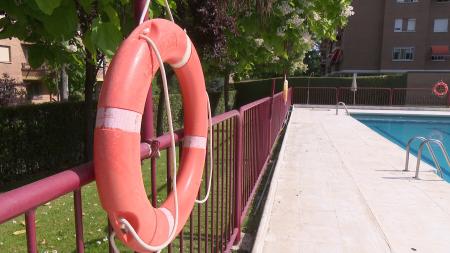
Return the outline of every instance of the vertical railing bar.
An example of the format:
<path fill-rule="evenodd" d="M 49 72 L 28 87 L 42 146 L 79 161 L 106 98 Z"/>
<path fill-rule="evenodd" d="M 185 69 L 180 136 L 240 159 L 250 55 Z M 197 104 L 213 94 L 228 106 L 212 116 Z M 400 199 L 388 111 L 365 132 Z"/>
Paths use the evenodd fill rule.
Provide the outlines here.
<path fill-rule="evenodd" d="M 252 165 L 251 146 L 251 130 L 252 126 L 251 117 L 251 109 L 247 111 L 247 137 L 246 135 L 247 140 L 248 158 L 247 156 L 248 162 L 247 166 L 246 166 L 242 168 L 246 170 L 246 175 L 244 179 L 246 183 L 245 196 L 244 205 L 246 205 L 248 199 L 249 193 L 249 189 L 251 182 L 251 169 Z"/>
<path fill-rule="evenodd" d="M 180 246 L 179 244 L 180 250 L 181 253 L 184 252 L 184 229 L 185 228 L 181 229 L 179 236 L 179 240 Z"/>
<path fill-rule="evenodd" d="M 213 194 L 211 191 L 210 195 L 210 198 L 206 201 L 205 206 L 205 253 L 209 252 L 208 251 L 209 233 L 209 228 L 208 224 L 209 220 L 208 213 L 208 205 Z M 216 131 L 217 127 L 217 125 L 214 125 L 212 131 L 212 152 L 214 152 L 215 144 L 214 131 Z M 207 168 L 205 172 L 206 177 L 206 181 L 204 182 L 209 182 L 209 177 L 213 175 L 209 175 L 209 169 Z M 205 186 L 205 192 L 207 192 L 208 188 L 207 189 L 208 185 L 206 183 Z M 208 161 L 209 166 L 213 166 L 213 164 L 209 162 L 209 158 Z M 211 189 L 212 187 L 212 183 L 213 183 L 211 179 Z"/>
<path fill-rule="evenodd" d="M 232 148 L 231 150 L 232 145 L 234 145 L 231 133 L 234 119 L 234 117 L 228 121 L 227 126 L 228 131 L 227 132 L 227 136 L 228 134 L 227 140 L 229 141 L 227 147 L 227 171 L 225 172 L 227 176 L 225 184 L 226 184 L 225 192 L 226 200 L 226 219 L 225 224 L 226 228 L 225 235 L 226 233 L 225 242 L 228 242 L 230 238 L 229 236 L 230 232 L 230 219 L 231 215 L 230 210 L 231 203 L 230 200 L 231 188 L 230 184 L 231 178 L 230 180 L 232 169 Z"/>
<path fill-rule="evenodd" d="M 244 179 L 246 183 L 245 188 L 245 199 L 243 205 L 245 206 L 247 201 L 249 192 L 248 193 L 249 187 L 250 182 L 251 184 L 251 164 L 252 160 L 251 153 L 251 147 L 250 136 L 252 124 L 251 119 L 251 109 L 246 112 L 247 114 L 246 124 L 247 124 L 246 128 L 247 134 L 246 132 L 247 152 L 247 164 L 243 167 L 243 171 L 244 169 L 246 175 L 242 178 Z"/>
<path fill-rule="evenodd" d="M 83 231 L 82 210 L 82 202 L 81 189 L 79 188 L 73 192 L 74 202 L 75 223 L 76 237 L 76 245 L 77 253 L 84 253 L 84 244 Z"/>
<path fill-rule="evenodd" d="M 228 120 L 226 120 L 222 122 L 223 129 L 222 134 L 222 154 L 221 158 L 222 162 L 221 171 L 221 202 L 220 211 L 221 215 L 220 226 L 220 249 L 222 249 L 223 241 L 223 231 L 224 211 L 224 182 L 224 169 L 225 171 L 227 165 L 226 148 L 225 148 L 227 144 L 228 140 L 226 139 L 225 139 L 227 128 L 227 124 Z"/>
<path fill-rule="evenodd" d="M 256 177 L 258 164 L 256 148 L 258 144 L 258 142 L 257 144 L 258 139 L 256 136 L 258 129 L 256 125 L 257 120 L 258 120 L 257 116 L 258 112 L 261 107 L 258 104 L 258 106 L 254 108 L 252 115 L 253 120 L 252 121 L 252 126 L 251 143 L 252 143 L 251 147 L 253 160 L 252 175 L 252 181 L 249 189 L 250 194 L 253 188 L 256 181 Z"/>
<path fill-rule="evenodd" d="M 231 128 L 232 122 L 234 118 L 232 118 L 227 121 L 226 126 L 227 131 L 226 134 L 227 143 L 226 148 L 226 160 L 225 173 L 226 177 L 225 182 L 225 216 L 224 225 L 225 227 L 223 232 L 221 233 L 225 236 L 224 239 L 224 244 L 225 246 L 227 241 L 228 243 L 228 220 L 230 216 L 229 209 L 228 210 L 229 204 L 229 190 L 230 186 L 229 183 L 230 173 L 229 173 L 231 170 L 229 166 L 232 164 L 230 163 L 231 157 L 231 152 L 230 145 L 232 145 L 231 141 Z"/>
<path fill-rule="evenodd" d="M 201 230 L 201 210 L 203 205 L 197 205 L 197 243 L 197 252 L 200 253 L 201 251 L 201 243 L 202 239 Z M 197 199 L 198 198 L 199 200 L 201 197 L 201 193 L 200 195 L 201 189 L 202 188 L 200 188 Z M 207 172 L 208 171 L 207 167 L 207 163 L 206 161 L 205 172 L 205 176 Z M 205 182 L 207 182 L 206 175 L 205 177 Z M 204 205 L 205 205 L 208 203 L 206 202 Z"/>
<path fill-rule="evenodd" d="M 216 229 L 214 235 L 214 252 L 217 252 L 217 250 L 219 239 L 219 230 L 220 208 L 219 201 L 220 197 L 220 186 L 219 175 L 220 171 L 218 171 L 222 168 L 223 164 L 223 160 L 222 163 L 219 163 L 219 156 L 221 160 L 222 159 L 224 158 L 220 152 L 222 148 L 223 150 L 223 139 L 219 138 L 221 137 L 221 133 L 223 133 L 223 123 L 222 121 L 219 125 L 221 130 L 217 132 L 217 143 L 221 146 L 217 146 L 217 158 L 216 179 L 216 208 L 214 212 L 214 213 L 216 217 Z"/>
<path fill-rule="evenodd" d="M 37 249 L 36 228 L 36 223 L 35 225 L 36 217 L 36 211 L 37 210 L 33 209 L 26 212 L 25 213 L 26 236 L 27 240 L 27 247 L 28 253 L 38 253 Z"/>
<path fill-rule="evenodd" d="M 156 162 L 156 158 L 151 158 L 151 188 L 152 198 L 151 200 L 153 207 L 157 207 L 157 188 L 156 169 L 157 165 Z"/>
<path fill-rule="evenodd" d="M 109 253 L 115 253 L 110 240 L 111 236 L 111 234 L 113 231 L 113 229 L 109 220 L 109 218 L 107 218 L 108 224 L 107 222 L 108 226 L 108 249 Z"/>
<path fill-rule="evenodd" d="M 253 126 L 253 117 L 252 119 L 253 112 L 253 108 L 248 111 L 248 134 L 247 138 L 248 142 L 248 155 L 249 165 L 245 168 L 247 171 L 247 176 L 248 178 L 246 187 L 245 206 L 247 202 L 249 195 L 252 182 L 253 160 L 253 153 L 252 144 L 253 139 L 251 138 L 252 134 Z"/>
<path fill-rule="evenodd" d="M 180 251 L 181 253 L 184 252 L 184 235 L 183 237 L 184 232 L 184 228 L 182 228 L 179 235 L 180 247 Z M 179 142 L 179 146 L 178 151 L 179 149 L 178 156 L 178 163 L 182 162 L 181 161 L 183 148 L 182 142 Z M 177 172 L 178 174 L 178 169 Z M 178 166 L 177 164 L 176 166 Z"/>
<path fill-rule="evenodd" d="M 247 123 L 248 125 L 247 115 L 246 111 L 242 111 L 241 116 L 241 129 L 240 129 L 242 145 L 243 155 L 241 160 L 241 164 L 239 169 L 242 176 L 240 181 L 239 182 L 241 186 L 240 187 L 241 191 L 240 194 L 239 192 L 241 201 L 240 206 L 244 206 L 245 197 L 246 193 L 246 178 L 249 178 L 246 174 L 247 170 L 244 168 L 248 168 L 247 162 L 248 163 L 247 157 L 248 159 L 248 146 L 246 138 L 247 138 Z"/>
<path fill-rule="evenodd" d="M 195 205 L 193 210 L 190 215 L 189 222 L 189 252 L 193 252 L 193 243 L 194 229 L 193 222 L 194 224 L 193 218 L 193 214 L 195 210 L 196 206 L 198 209 L 198 205 Z"/>
<path fill-rule="evenodd" d="M 167 195 L 169 195 L 172 189 L 172 183 L 173 159 L 173 152 L 171 147 L 168 147 L 166 151 L 166 189 Z M 168 252 L 168 253 L 172 253 L 172 244 L 169 244 L 167 248 Z"/>
<path fill-rule="evenodd" d="M 235 243 L 240 241 L 240 237 L 241 225 L 240 220 L 242 209 L 242 167 L 244 154 L 243 153 L 244 149 L 243 140 L 243 126 L 244 114 L 241 110 L 238 117 L 237 117 L 234 125 L 235 129 L 234 134 L 235 132 L 234 161 L 234 176 L 232 182 L 234 182 L 234 205 L 233 226 L 233 230 L 235 229 L 240 232 L 237 233 Z"/>
<path fill-rule="evenodd" d="M 211 232 L 210 236 L 211 246 L 211 253 L 215 252 L 214 251 L 214 210 L 215 212 L 214 205 L 214 195 L 216 194 L 214 190 L 214 184 L 215 186 L 214 179 L 214 173 L 217 173 L 217 168 L 219 167 L 217 164 L 219 160 L 219 156 L 216 151 L 215 159 L 216 163 L 216 164 L 214 168 L 213 169 L 213 174 L 211 174 L 211 192 L 209 197 L 211 198 Z M 213 134 L 213 143 L 215 150 L 219 150 L 218 144 L 219 146 L 219 140 L 217 138 L 217 134 L 220 129 L 219 125 L 215 125 L 217 126 L 215 131 Z"/>

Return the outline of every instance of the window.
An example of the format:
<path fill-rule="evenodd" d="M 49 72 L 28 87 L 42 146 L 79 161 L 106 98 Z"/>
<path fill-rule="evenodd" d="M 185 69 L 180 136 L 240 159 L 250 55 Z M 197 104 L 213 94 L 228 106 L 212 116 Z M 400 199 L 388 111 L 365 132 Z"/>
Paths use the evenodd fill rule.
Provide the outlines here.
<path fill-rule="evenodd" d="M 407 32 L 415 32 L 416 23 L 416 19 L 408 19 L 407 24 Z"/>
<path fill-rule="evenodd" d="M 450 0 L 437 0 L 437 2 L 450 2 Z"/>
<path fill-rule="evenodd" d="M 1 46 L 0 44 L 0 62 L 6 63 L 10 63 L 11 61 L 10 47 L 8 46 Z"/>
<path fill-rule="evenodd" d="M 447 45 L 432 45 L 431 48 L 431 60 L 434 61 L 444 61 L 448 60 L 449 52 L 449 46 Z"/>
<path fill-rule="evenodd" d="M 403 28 L 403 19 L 395 19 L 394 30 L 394 32 L 402 32 Z"/>
<path fill-rule="evenodd" d="M 414 48 L 412 47 L 395 47 L 397 48 L 393 48 L 393 53 L 392 57 L 393 61 L 410 61 L 414 60 Z"/>
<path fill-rule="evenodd" d="M 442 55 L 432 55 L 431 58 L 432 61 L 446 61 L 448 58 L 448 56 Z"/>
<path fill-rule="evenodd" d="M 403 23 L 404 20 L 402 19 L 396 18 L 394 24 L 394 32 L 402 32 L 406 31 L 407 32 L 415 32 L 416 23 L 416 19 L 411 18 L 407 19 L 405 19 L 406 26 L 406 30 L 404 30 Z"/>
<path fill-rule="evenodd" d="M 434 32 L 438 33 L 439 32 L 448 32 L 448 19 L 435 19 L 434 22 Z"/>
<path fill-rule="evenodd" d="M 414 3 L 418 2 L 418 0 L 397 0 L 397 3 Z"/>

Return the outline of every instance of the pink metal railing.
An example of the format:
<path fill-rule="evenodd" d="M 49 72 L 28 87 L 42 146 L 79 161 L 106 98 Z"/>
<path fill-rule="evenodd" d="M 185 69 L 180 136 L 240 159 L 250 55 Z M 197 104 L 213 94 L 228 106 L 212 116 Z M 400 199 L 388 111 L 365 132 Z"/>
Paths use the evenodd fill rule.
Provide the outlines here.
<path fill-rule="evenodd" d="M 421 88 L 396 88 L 392 90 L 393 92 L 393 98 L 392 105 L 419 105 L 440 106 L 444 106 L 449 105 L 448 95 L 441 97 L 439 97 L 433 94 L 431 89 Z"/>
<path fill-rule="evenodd" d="M 337 88 L 333 87 L 309 87 L 311 88 L 303 87 L 295 87 L 293 93 L 294 104 L 314 104 L 323 105 L 334 104 L 337 99 Z"/>
<path fill-rule="evenodd" d="M 172 252 L 176 249 L 182 252 L 230 252 L 234 243 L 240 239 L 241 226 L 260 181 L 272 152 L 272 148 L 287 119 L 288 112 L 292 101 L 292 89 L 289 93 L 287 104 L 283 99 L 282 92 L 270 97 L 264 98 L 242 107 L 238 110 L 233 110 L 213 118 L 213 139 L 214 165 L 206 162 L 203 182 L 209 181 L 209 166 L 213 166 L 213 176 L 210 199 L 204 204 L 195 206 L 187 223 L 175 242 L 178 247 L 168 246 L 168 252 Z M 21 214 L 25 214 L 27 245 L 28 252 L 34 253 L 38 252 L 36 239 L 35 210 L 43 204 L 56 199 L 72 191 L 74 195 L 74 206 L 76 241 L 76 252 L 84 252 L 82 205 L 81 188 L 88 183 L 95 181 L 92 164 L 87 163 L 5 193 L 0 194 L 0 224 Z M 156 138 L 160 151 L 166 152 L 167 162 L 166 170 L 156 170 L 156 158 L 151 158 L 151 201 L 153 206 L 157 206 L 158 188 L 164 185 L 168 193 L 171 188 L 171 162 L 170 141 L 169 134 Z M 183 137 L 183 131 L 179 129 L 174 136 L 178 147 L 182 147 Z M 148 145 L 141 144 L 141 159 L 149 159 L 149 150 Z M 156 173 L 165 173 L 166 182 L 158 182 Z M 208 185 L 203 183 L 199 193 L 199 197 L 205 194 Z"/>
<path fill-rule="evenodd" d="M 351 91 L 350 87 L 309 87 L 295 87 L 293 93 L 293 104 L 300 104 L 336 105 L 339 102 L 343 102 L 349 105 L 368 105 L 391 106 L 419 105 L 422 106 L 450 106 L 450 98 L 448 94 L 442 97 L 437 96 L 432 93 L 431 89 L 423 88 L 376 88 L 362 87 L 358 88 L 355 94 Z"/>

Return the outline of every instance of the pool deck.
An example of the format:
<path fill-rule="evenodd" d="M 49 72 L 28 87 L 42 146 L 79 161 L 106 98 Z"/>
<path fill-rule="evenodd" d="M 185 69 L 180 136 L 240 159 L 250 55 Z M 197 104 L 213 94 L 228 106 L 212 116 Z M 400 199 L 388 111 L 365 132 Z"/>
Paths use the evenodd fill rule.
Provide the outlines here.
<path fill-rule="evenodd" d="M 416 158 L 412 156 L 410 163 L 410 172 L 403 172 L 405 161 L 405 151 L 343 112 L 336 116 L 335 110 L 302 108 L 294 108 L 286 133 L 272 180 L 262 218 L 253 249 L 253 253 L 266 252 L 324 252 L 328 253 L 349 252 L 353 253 L 374 252 L 423 252 L 427 253 L 450 252 L 450 184 L 440 179 L 426 163 L 421 164 L 420 180 L 413 179 Z"/>

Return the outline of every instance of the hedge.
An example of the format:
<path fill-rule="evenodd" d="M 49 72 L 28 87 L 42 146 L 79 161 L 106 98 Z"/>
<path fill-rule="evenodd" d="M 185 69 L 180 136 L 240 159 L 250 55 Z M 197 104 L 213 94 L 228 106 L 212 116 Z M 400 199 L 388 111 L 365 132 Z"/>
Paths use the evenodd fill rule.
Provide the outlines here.
<path fill-rule="evenodd" d="M 0 108 L 0 193 L 19 181 L 19 185 L 30 181 L 26 179 L 37 179 L 73 166 L 83 162 L 84 138 L 84 115 L 82 102 L 69 102 L 65 103 L 52 103 Z M 174 117 L 174 125 L 177 129 L 182 127 L 182 113 L 181 94 L 171 94 L 171 104 Z M 214 93 L 210 95 L 213 114 L 219 114 L 224 112 L 224 101 L 221 93 Z M 234 92 L 230 93 L 230 100 L 234 100 Z M 155 116 L 157 111 L 157 102 L 154 106 Z M 167 124 L 165 116 L 164 125 L 167 130 Z M 158 96 L 154 96 L 154 101 L 158 101 Z"/>
<path fill-rule="evenodd" d="M 84 123 L 82 103 L 52 103 L 39 105 L 29 105 L 17 107 L 0 108 L 0 189 L 10 182 L 24 179 L 28 176 L 46 171 L 51 171 L 79 164 L 83 159 L 84 144 L 83 139 L 84 134 L 83 129 Z"/>
<path fill-rule="evenodd" d="M 238 107 L 261 98 L 271 95 L 273 79 L 264 79 L 260 80 L 252 80 L 233 83 L 236 90 L 236 107 Z M 352 77 L 307 77 L 303 76 L 301 77 L 293 77 L 288 79 L 290 87 L 315 87 L 350 87 L 352 82 Z M 358 76 L 358 87 L 369 87 L 392 88 L 403 88 L 407 86 L 407 80 L 406 75 L 385 75 L 381 76 Z M 281 91 L 284 78 L 276 78 L 276 92 Z"/>

